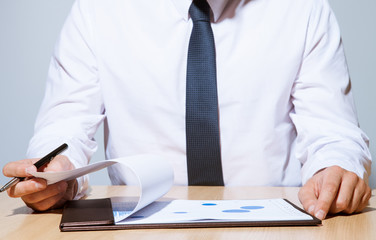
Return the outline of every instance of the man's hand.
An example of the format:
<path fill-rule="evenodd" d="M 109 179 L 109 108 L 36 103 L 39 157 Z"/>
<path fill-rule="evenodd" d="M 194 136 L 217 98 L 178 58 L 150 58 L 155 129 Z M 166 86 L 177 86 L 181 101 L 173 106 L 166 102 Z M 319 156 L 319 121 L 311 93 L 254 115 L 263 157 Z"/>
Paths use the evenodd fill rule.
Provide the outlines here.
<path fill-rule="evenodd" d="M 3 167 L 3 174 L 8 177 L 27 177 L 31 178 L 16 184 L 16 185 L 7 190 L 10 197 L 21 197 L 27 206 L 37 211 L 44 211 L 50 209 L 62 207 L 65 202 L 74 198 L 77 191 L 77 181 L 73 180 L 68 182 L 63 181 L 47 186 L 46 181 L 40 178 L 33 178 L 30 173 L 37 171 L 36 167 L 33 164 L 40 159 L 27 159 L 9 163 Z M 47 171 L 54 172 L 74 169 L 74 167 L 67 157 L 58 154 L 46 167 L 42 167 L 41 171 Z"/>
<path fill-rule="evenodd" d="M 371 190 L 367 183 L 363 179 L 359 178 L 356 174 L 343 169 L 337 166 L 332 166 L 318 172 L 310 179 L 307 182 L 299 191 L 299 198 L 305 210 L 320 219 L 324 219 L 329 212 L 333 214 L 341 212 L 349 214 L 359 212 L 365 208 L 371 196 Z"/>

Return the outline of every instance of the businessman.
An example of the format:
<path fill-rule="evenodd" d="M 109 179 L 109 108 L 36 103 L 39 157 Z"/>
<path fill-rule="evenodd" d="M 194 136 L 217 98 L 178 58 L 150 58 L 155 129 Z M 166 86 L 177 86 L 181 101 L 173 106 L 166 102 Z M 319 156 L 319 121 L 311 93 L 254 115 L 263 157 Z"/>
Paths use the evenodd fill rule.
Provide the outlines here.
<path fill-rule="evenodd" d="M 63 142 L 69 143 L 69 150 L 55 158 L 43 171 L 58 171 L 71 169 L 86 165 L 97 146 L 93 137 L 99 125 L 104 122 L 107 159 L 144 153 L 158 154 L 169 160 L 174 169 L 176 185 L 238 185 L 300 186 L 299 199 L 306 210 L 323 220 L 328 213 L 352 213 L 361 211 L 367 204 L 371 194 L 368 184 L 371 162 L 367 136 L 359 129 L 352 97 L 351 86 L 339 30 L 336 20 L 326 0 L 297 1 L 293 0 L 207 0 L 158 0 L 154 1 L 78 0 L 74 5 L 60 35 L 50 66 L 45 96 L 36 122 L 35 133 L 30 142 L 27 159 L 7 164 L 3 170 L 4 175 L 24 177 L 36 170 L 31 163 Z M 19 183 L 7 192 L 12 197 L 21 197 L 30 208 L 41 211 L 62 206 L 66 200 L 81 197 L 89 181 L 84 177 L 68 182 L 60 182 L 48 187 L 43 179 L 34 178 Z M 109 176 L 115 185 L 114 172 L 110 167 Z"/>

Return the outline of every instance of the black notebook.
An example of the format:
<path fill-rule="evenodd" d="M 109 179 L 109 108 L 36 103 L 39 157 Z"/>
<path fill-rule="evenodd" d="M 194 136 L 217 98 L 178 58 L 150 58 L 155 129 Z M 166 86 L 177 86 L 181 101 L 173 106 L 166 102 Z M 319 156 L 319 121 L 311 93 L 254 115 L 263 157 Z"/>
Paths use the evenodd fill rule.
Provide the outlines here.
<path fill-rule="evenodd" d="M 104 199 L 82 200 L 68 201 L 64 209 L 60 225 L 60 231 L 110 230 L 119 229 L 141 229 L 164 228 L 198 228 L 221 227 L 251 227 L 282 226 L 312 226 L 321 224 L 321 220 L 314 217 L 285 199 L 232 200 L 179 200 L 157 201 L 130 215 L 128 215 L 132 210 L 127 207 L 134 207 L 134 203 L 124 203 L 119 205 L 119 201 L 112 204 L 110 198 Z M 119 215 L 127 215 L 124 219 Z"/>

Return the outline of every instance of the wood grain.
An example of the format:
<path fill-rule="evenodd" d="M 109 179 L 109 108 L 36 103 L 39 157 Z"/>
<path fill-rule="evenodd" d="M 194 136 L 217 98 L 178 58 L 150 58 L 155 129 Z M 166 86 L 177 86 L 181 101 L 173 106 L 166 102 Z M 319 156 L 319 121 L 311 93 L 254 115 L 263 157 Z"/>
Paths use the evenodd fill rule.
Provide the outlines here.
<path fill-rule="evenodd" d="M 368 207 L 361 213 L 353 215 L 342 215 L 330 216 L 323 222 L 322 226 L 312 227 L 271 227 L 267 228 L 255 227 L 220 228 L 174 229 L 134 230 L 101 231 L 85 232 L 75 232 L 61 233 L 58 228 L 61 216 L 61 210 L 55 210 L 44 213 L 35 213 L 24 205 L 22 200 L 9 198 L 5 193 L 0 195 L 0 239 L 68 239 L 135 239 L 139 240 L 148 239 L 160 240 L 193 239 L 213 239 L 217 240 L 224 239 L 290 239 L 302 239 L 306 240 L 315 239 L 376 239 L 376 190 L 373 190 L 373 194 Z M 163 198 L 178 199 L 201 199 L 205 200 L 226 199 L 251 199 L 274 198 L 285 198 L 301 207 L 297 194 L 300 188 L 266 187 L 189 187 L 177 186 L 172 188 Z M 89 192 L 87 198 L 98 198 L 127 196 L 138 197 L 138 188 L 123 186 L 93 186 Z"/>

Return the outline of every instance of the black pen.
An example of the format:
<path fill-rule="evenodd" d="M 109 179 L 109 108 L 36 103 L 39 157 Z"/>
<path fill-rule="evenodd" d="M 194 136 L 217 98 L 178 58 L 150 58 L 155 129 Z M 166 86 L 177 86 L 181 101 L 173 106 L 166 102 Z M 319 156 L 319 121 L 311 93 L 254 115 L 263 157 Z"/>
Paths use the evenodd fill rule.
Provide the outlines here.
<path fill-rule="evenodd" d="M 56 156 L 67 148 L 69 146 L 65 143 L 63 144 L 48 154 L 35 163 L 34 162 L 34 166 L 38 169 L 48 163 Z M 3 186 L 0 190 L 0 192 L 1 192 L 5 191 L 19 182 L 24 180 L 26 178 L 22 177 L 14 177 L 14 178 Z"/>

